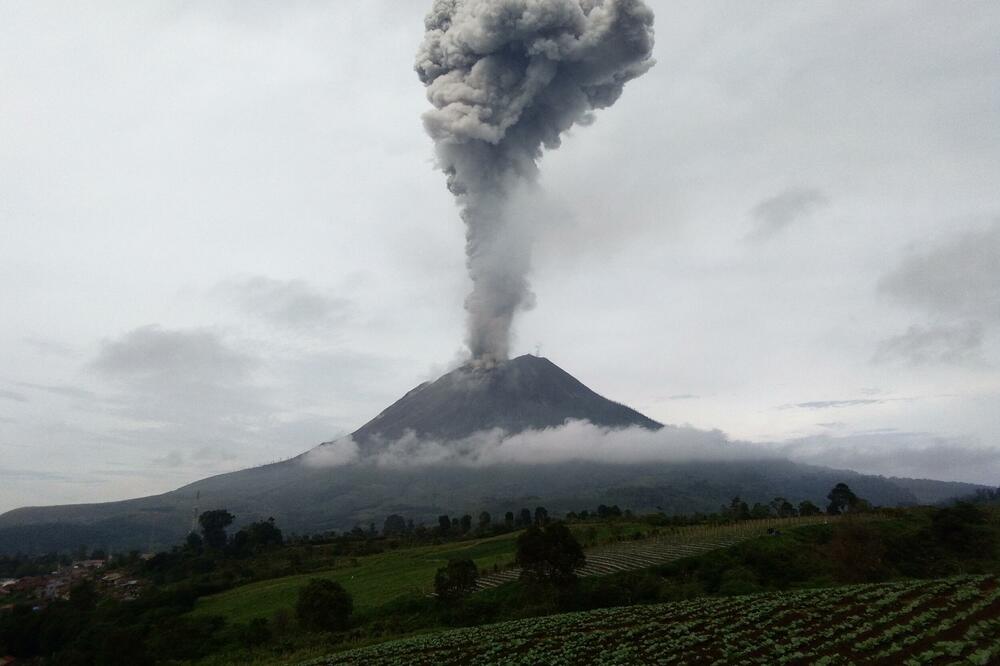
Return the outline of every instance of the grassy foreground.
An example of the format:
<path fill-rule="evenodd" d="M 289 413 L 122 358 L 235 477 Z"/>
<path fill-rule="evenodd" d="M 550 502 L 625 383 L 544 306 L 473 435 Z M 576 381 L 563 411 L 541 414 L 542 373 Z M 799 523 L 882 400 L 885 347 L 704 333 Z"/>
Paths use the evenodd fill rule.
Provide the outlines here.
<path fill-rule="evenodd" d="M 1000 662 L 1000 587 L 996 576 L 965 576 L 929 581 L 910 581 L 719 598 L 702 598 L 666 604 L 613 608 L 527 619 L 398 640 L 363 649 L 344 652 L 309 663 L 315 666 L 398 664 L 511 664 L 840 664 L 863 663 L 902 664 L 994 664 Z"/>
<path fill-rule="evenodd" d="M 356 611 L 373 609 L 406 595 L 424 595 L 432 591 L 435 572 L 452 558 L 472 558 L 481 569 L 493 568 L 494 563 L 502 566 L 512 559 L 516 534 L 507 534 L 491 538 L 404 549 L 351 559 L 342 566 L 324 571 L 257 582 L 199 600 L 192 616 L 223 616 L 230 622 L 245 622 L 255 618 L 270 618 L 276 611 L 294 609 L 299 589 L 312 578 L 324 578 L 338 581 L 353 597 Z"/>

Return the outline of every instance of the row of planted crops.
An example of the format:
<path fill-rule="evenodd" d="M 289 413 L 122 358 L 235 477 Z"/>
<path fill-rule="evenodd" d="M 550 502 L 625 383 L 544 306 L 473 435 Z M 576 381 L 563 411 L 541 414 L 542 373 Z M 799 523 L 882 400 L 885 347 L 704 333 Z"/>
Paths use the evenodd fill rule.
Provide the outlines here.
<path fill-rule="evenodd" d="M 374 647 L 340 653 L 314 663 L 326 665 L 349 664 L 732 664 L 1000 664 L 1000 586 L 995 576 L 966 576 L 955 578 L 807 590 L 721 598 L 703 598 L 666 604 L 609 609 L 544 617 L 452 631 L 386 643 Z"/>

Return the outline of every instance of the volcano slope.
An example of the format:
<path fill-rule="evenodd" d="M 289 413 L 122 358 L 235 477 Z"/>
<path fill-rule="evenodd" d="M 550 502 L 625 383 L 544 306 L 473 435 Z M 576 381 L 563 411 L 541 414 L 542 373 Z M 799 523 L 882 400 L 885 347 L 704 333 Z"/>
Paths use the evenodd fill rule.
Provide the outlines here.
<path fill-rule="evenodd" d="M 833 484 L 846 481 L 857 494 L 879 505 L 915 504 L 926 500 L 900 480 L 803 465 L 780 459 L 613 463 L 579 459 L 542 463 L 523 459 L 487 465 L 468 465 L 446 460 L 416 464 L 398 455 L 398 440 L 442 442 L 464 441 L 464 447 L 474 446 L 476 433 L 530 433 L 577 420 L 610 429 L 633 427 L 643 432 L 668 428 L 629 408 L 600 396 L 547 359 L 525 355 L 488 369 L 465 366 L 413 389 L 346 440 L 323 444 L 302 455 L 283 462 L 211 477 L 160 495 L 109 503 L 19 508 L 0 516 L 0 552 L 44 552 L 73 549 L 81 545 L 118 549 L 170 547 L 191 531 L 196 511 L 225 508 L 237 516 L 236 526 L 273 516 L 286 532 L 309 533 L 377 523 L 393 512 L 419 521 L 433 522 L 442 513 L 502 512 L 541 505 L 556 513 L 613 504 L 639 511 L 678 513 L 714 511 L 736 494 L 751 503 L 781 496 L 795 502 L 807 499 L 820 504 Z M 941 496 L 970 494 L 977 486 L 933 482 L 912 486 Z M 335 447 L 345 447 L 350 455 L 337 466 L 311 464 Z M 395 452 L 397 464 L 384 464 L 387 455 Z"/>

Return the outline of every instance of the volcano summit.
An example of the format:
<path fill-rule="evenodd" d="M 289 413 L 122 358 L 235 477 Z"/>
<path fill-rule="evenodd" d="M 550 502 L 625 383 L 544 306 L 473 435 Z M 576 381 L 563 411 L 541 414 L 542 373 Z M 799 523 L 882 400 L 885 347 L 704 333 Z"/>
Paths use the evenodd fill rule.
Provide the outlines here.
<path fill-rule="evenodd" d="M 881 505 L 916 503 L 971 492 L 973 485 L 888 479 L 794 463 L 726 440 L 721 434 L 663 425 L 627 407 L 604 398 L 547 359 L 526 355 L 485 368 L 466 365 L 412 390 L 350 436 L 324 444 L 287 461 L 207 478 L 161 495 L 109 503 L 22 508 L 0 515 L 0 552 L 46 552 L 84 545 L 117 549 L 169 547 L 183 540 L 198 512 L 222 507 L 237 515 L 238 525 L 273 516 L 282 528 L 299 533 L 349 529 L 356 524 L 380 523 L 389 513 L 427 522 L 444 513 L 502 512 L 542 504 L 555 514 L 613 503 L 637 511 L 662 510 L 672 514 L 714 510 L 737 494 L 751 502 L 765 502 L 779 495 L 796 502 L 806 499 L 819 503 L 833 484 L 844 480 L 861 496 Z"/>
<path fill-rule="evenodd" d="M 634 410 L 602 397 L 547 359 L 529 355 L 524 355 L 489 368 L 466 365 L 448 373 L 437 380 L 419 385 L 353 434 L 352 438 L 366 451 L 374 450 L 381 443 L 398 440 L 409 432 L 421 438 L 449 441 L 465 438 L 482 431 L 498 429 L 509 435 L 527 431 L 562 426 L 569 420 L 585 420 L 599 427 L 618 428 L 636 426 L 657 431 L 662 425 Z"/>

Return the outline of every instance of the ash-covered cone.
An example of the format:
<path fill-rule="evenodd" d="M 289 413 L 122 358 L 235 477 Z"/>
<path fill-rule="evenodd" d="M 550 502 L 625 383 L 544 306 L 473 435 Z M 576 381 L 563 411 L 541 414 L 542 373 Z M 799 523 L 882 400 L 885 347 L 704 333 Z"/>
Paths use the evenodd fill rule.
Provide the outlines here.
<path fill-rule="evenodd" d="M 422 384 L 409 392 L 352 435 L 363 451 L 377 449 L 380 443 L 396 441 L 409 430 L 421 437 L 445 441 L 460 439 L 479 431 L 500 428 L 511 434 L 529 430 L 562 425 L 568 419 L 588 420 L 595 425 L 614 428 L 631 426 L 658 429 L 660 424 L 632 409 L 604 398 L 547 359 L 528 354 L 487 368 L 464 366 L 446 374 L 435 381 Z"/>

